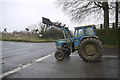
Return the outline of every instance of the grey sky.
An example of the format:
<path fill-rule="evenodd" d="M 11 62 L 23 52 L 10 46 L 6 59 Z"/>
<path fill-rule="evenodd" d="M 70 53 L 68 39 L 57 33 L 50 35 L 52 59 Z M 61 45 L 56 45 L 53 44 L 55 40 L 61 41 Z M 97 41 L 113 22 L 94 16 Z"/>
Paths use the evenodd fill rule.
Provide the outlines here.
<path fill-rule="evenodd" d="M 1 26 L 3 31 L 3 28 L 7 28 L 8 32 L 13 32 L 11 31 L 16 30 L 18 31 L 23 30 L 27 27 L 32 24 L 37 24 L 41 21 L 41 17 L 46 17 L 50 19 L 52 20 L 50 21 L 59 21 L 67 25 L 72 30 L 75 28 L 72 28 L 79 25 L 77 24 L 82 25 L 92 24 L 96 24 L 100 23 L 99 21 L 97 22 L 93 20 L 89 19 L 86 19 L 86 21 L 81 23 L 77 23 L 70 21 L 69 16 L 62 11 L 61 8 L 57 8 L 56 4 L 55 3 L 56 0 L 4 0 L 0 1 L 0 11 L 3 13 L 0 13 L 0 28 Z"/>

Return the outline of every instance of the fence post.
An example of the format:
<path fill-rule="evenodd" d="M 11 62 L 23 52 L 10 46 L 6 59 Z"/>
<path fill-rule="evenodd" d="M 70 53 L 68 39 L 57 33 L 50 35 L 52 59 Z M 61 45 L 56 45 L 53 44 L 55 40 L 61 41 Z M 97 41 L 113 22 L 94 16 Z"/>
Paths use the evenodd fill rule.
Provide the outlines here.
<path fill-rule="evenodd" d="M 118 22 L 118 28 L 120 28 L 120 22 Z"/>
<path fill-rule="evenodd" d="M 113 21 L 112 28 L 115 28 L 115 23 Z"/>
<path fill-rule="evenodd" d="M 103 29 L 103 26 L 101 22 L 100 27 L 100 29 Z"/>

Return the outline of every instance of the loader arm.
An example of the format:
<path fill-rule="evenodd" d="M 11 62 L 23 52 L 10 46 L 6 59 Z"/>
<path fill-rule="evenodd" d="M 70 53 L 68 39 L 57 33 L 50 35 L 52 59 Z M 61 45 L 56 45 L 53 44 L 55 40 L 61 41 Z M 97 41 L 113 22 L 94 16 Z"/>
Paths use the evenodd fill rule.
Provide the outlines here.
<path fill-rule="evenodd" d="M 47 25 L 52 26 L 54 26 L 61 29 L 62 30 L 63 30 L 66 36 L 66 38 L 71 39 L 72 38 L 72 34 L 71 36 L 69 29 L 66 27 L 64 26 L 66 25 L 61 25 L 61 23 L 55 22 L 51 22 L 49 19 L 42 17 L 42 22 Z"/>

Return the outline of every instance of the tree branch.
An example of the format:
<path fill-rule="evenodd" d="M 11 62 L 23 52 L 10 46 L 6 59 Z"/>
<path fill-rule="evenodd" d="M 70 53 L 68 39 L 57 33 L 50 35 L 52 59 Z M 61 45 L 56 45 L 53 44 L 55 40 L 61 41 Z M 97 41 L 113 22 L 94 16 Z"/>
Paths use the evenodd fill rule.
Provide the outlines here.
<path fill-rule="evenodd" d="M 99 5 L 103 3 L 100 3 L 94 2 L 95 6 L 96 4 L 97 6 L 102 8 L 104 6 Z"/>

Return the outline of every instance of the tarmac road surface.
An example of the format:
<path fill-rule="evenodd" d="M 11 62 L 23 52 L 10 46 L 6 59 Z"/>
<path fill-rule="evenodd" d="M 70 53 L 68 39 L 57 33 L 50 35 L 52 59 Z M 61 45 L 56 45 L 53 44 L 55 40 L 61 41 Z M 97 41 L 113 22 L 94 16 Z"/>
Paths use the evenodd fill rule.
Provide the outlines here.
<path fill-rule="evenodd" d="M 30 62 L 36 59 L 37 58 L 39 58 L 49 54 L 50 53 L 54 52 L 55 51 L 55 47 L 54 43 L 37 43 L 21 42 L 8 42 L 4 41 L 3 43 L 2 41 L 2 72 L 5 72 L 10 70 L 14 68 L 23 64 L 29 63 Z"/>
<path fill-rule="evenodd" d="M 71 57 L 66 58 L 62 61 L 61 62 L 57 61 L 54 57 L 54 53 L 56 49 L 54 43 L 39 43 L 21 42 L 11 42 L 3 41 L 2 44 L 2 58 L 1 56 L 2 61 L 1 66 L 2 64 L 2 73 L 4 74 L 0 75 L 0 76 L 4 78 L 118 78 L 118 49 L 116 48 L 111 48 L 105 49 L 105 54 L 102 58 L 102 61 L 97 63 L 89 63 L 85 62 L 78 56 L 77 52 L 72 53 L 70 56 Z"/>

